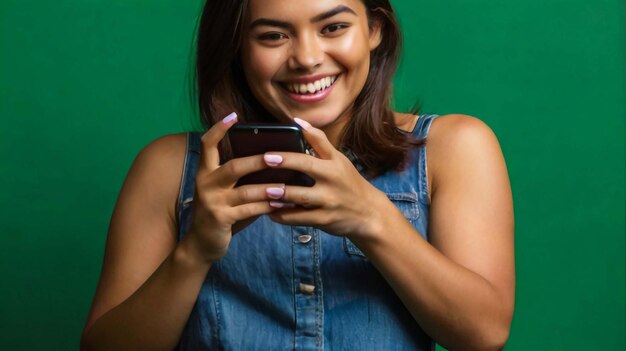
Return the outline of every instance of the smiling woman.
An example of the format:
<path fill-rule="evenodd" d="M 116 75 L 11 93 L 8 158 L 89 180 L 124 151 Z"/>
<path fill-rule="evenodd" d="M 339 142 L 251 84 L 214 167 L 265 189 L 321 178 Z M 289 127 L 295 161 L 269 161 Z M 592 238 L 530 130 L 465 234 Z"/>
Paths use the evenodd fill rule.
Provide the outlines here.
<path fill-rule="evenodd" d="M 506 168 L 498 142 L 489 128 L 477 119 L 462 115 L 409 115 L 390 110 L 390 88 L 400 49 L 399 30 L 389 1 L 329 0 L 206 1 L 199 28 L 196 69 L 198 104 L 206 132 L 169 135 L 150 143 L 137 157 L 123 187 L 112 218 L 101 278 L 81 342 L 83 350 L 214 350 L 324 350 L 432 350 L 436 342 L 452 349 L 501 349 L 507 340 L 513 311 L 514 284 L 512 199 Z M 277 151 L 224 161 L 221 145 L 229 128 L 238 122 L 264 122 L 298 125 L 314 152 L 310 154 Z M 236 185 L 240 177 L 269 168 L 301 171 L 315 180 L 314 186 L 306 187 L 276 183 Z"/>
<path fill-rule="evenodd" d="M 322 129 L 335 146 L 353 150 L 367 167 L 369 176 L 374 176 L 388 169 L 402 168 L 407 151 L 420 143 L 396 130 L 397 119 L 408 125 L 407 129 L 413 126 L 415 116 L 394 114 L 389 108 L 391 84 L 399 57 L 400 47 L 400 32 L 389 1 L 352 1 L 285 2 L 281 1 L 245 1 L 230 3 L 206 2 L 198 34 L 197 70 L 199 106 L 205 126 L 210 127 L 222 116 L 237 110 L 242 121 L 288 121 L 296 115 Z M 359 118 L 347 118 L 355 113 Z M 222 55 L 214 55 L 217 49 Z"/>

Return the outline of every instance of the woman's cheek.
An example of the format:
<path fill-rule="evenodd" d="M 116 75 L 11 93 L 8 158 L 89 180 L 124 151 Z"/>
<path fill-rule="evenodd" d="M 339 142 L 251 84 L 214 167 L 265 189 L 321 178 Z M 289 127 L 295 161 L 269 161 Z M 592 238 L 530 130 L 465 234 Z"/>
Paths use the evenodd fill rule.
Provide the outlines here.
<path fill-rule="evenodd" d="M 360 41 L 356 38 L 356 35 L 352 35 L 350 36 L 345 36 L 341 38 L 341 40 L 337 46 L 337 49 L 342 51 L 340 52 L 342 52 L 355 55 L 356 54 L 361 52 L 362 50 L 362 45 L 358 42 Z"/>
<path fill-rule="evenodd" d="M 253 50 L 248 57 L 249 62 L 247 64 L 248 69 L 245 73 L 248 78 L 257 82 L 261 79 L 266 79 L 270 76 L 269 73 L 271 69 L 271 58 L 267 58 L 272 55 L 270 52 L 259 50 Z"/>

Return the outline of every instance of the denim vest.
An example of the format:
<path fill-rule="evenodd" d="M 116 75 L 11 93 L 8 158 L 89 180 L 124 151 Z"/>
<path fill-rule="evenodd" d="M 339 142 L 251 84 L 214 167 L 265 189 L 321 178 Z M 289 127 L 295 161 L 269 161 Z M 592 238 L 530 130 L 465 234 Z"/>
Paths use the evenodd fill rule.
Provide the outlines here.
<path fill-rule="evenodd" d="M 419 326 L 385 280 L 359 249 L 348 238 L 331 235 L 313 227 L 281 225 L 273 222 L 266 216 L 262 216 L 244 230 L 233 236 L 227 254 L 214 263 L 207 275 L 176 350 L 434 350 L 434 342 Z M 384 192 L 423 237 L 427 239 L 428 217 L 428 203 L 425 146 L 412 150 L 408 165 L 403 172 L 391 171 L 369 181 L 377 188 Z M 190 224 L 196 173 L 200 150 L 200 133 L 189 133 L 183 176 L 178 203 L 179 241 L 185 235 Z M 413 132 L 417 137 L 426 137 L 435 115 L 421 115 Z"/>

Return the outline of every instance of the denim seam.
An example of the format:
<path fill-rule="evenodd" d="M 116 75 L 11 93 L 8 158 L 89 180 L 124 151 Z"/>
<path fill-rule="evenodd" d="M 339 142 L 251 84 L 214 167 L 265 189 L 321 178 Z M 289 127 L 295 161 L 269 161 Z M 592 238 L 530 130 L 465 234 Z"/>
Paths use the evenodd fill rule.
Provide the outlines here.
<path fill-rule="evenodd" d="M 427 148 L 427 141 L 421 151 L 422 155 L 421 159 L 422 167 L 424 171 L 423 177 L 420 183 L 420 192 L 423 197 L 423 203 L 429 206 L 430 205 L 428 187 L 428 177 L 427 154 L 426 150 Z M 425 119 L 423 130 L 421 134 L 422 138 L 427 138 L 429 131 L 433 121 L 437 116 L 432 114 Z"/>
<path fill-rule="evenodd" d="M 214 278 L 210 278 L 210 285 L 213 295 L 214 306 L 215 312 L 216 326 L 214 330 L 215 345 L 221 345 L 219 332 L 221 328 L 221 310 L 220 312 L 221 304 L 219 298 L 219 291 L 218 282 Z"/>
<path fill-rule="evenodd" d="M 430 202 L 429 203 L 428 178 L 427 151 L 429 130 L 433 120 L 439 115 L 435 114 L 424 114 L 420 116 L 419 125 L 416 129 L 414 135 L 424 141 L 422 145 L 417 149 L 415 155 L 417 158 L 416 162 L 417 168 L 415 172 L 417 178 L 416 181 L 418 196 L 418 206 L 420 221 L 425 224 L 426 228 L 425 229 L 426 233 L 421 233 L 427 241 L 428 239 L 428 221 Z"/>
<path fill-rule="evenodd" d="M 294 313 L 293 314 L 293 318 L 295 329 L 297 328 L 298 318 L 297 314 L 298 312 L 296 292 L 296 285 L 295 281 L 296 271 L 295 264 L 296 266 L 296 255 L 295 251 L 296 247 L 295 239 L 295 235 L 297 235 L 294 230 L 294 226 L 290 226 L 290 231 L 291 235 L 290 235 L 289 239 L 291 243 L 292 253 L 292 260 L 291 258 L 292 266 L 292 275 L 291 279 L 292 285 L 292 293 L 293 309 Z M 296 341 L 297 339 L 295 330 L 292 334 L 293 338 L 293 350 L 296 350 L 296 345 L 297 347 Z"/>
<path fill-rule="evenodd" d="M 313 229 L 313 239 L 315 240 L 314 251 L 314 264 L 315 270 L 314 272 L 316 281 L 317 301 L 316 313 L 317 334 L 317 344 L 318 350 L 323 350 L 323 327 L 324 313 L 323 309 L 324 305 L 323 298 L 323 287 L 321 275 L 321 264 L 320 260 L 321 252 L 321 235 L 318 229 L 310 228 Z"/>

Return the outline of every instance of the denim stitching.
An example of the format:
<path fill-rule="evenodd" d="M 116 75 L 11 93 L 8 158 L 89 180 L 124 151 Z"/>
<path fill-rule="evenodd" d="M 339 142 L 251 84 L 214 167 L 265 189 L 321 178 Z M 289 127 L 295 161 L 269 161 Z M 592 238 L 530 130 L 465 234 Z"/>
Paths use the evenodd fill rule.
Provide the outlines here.
<path fill-rule="evenodd" d="M 319 350 L 323 350 L 323 324 L 324 314 L 323 289 L 323 285 L 321 275 L 320 259 L 321 241 L 321 236 L 319 230 L 311 228 L 314 242 L 314 263 L 315 271 L 314 271 L 316 283 L 317 306 L 316 310 L 317 338 L 317 346 Z"/>
<path fill-rule="evenodd" d="M 422 158 L 424 174 L 422 178 L 422 182 L 421 187 L 422 187 L 423 203 L 430 205 L 428 200 L 429 196 L 428 189 L 428 170 L 427 163 L 426 144 L 422 149 Z M 424 129 L 422 135 L 423 137 L 427 137 L 431 126 L 434 119 L 439 116 L 431 114 L 425 121 Z"/>

